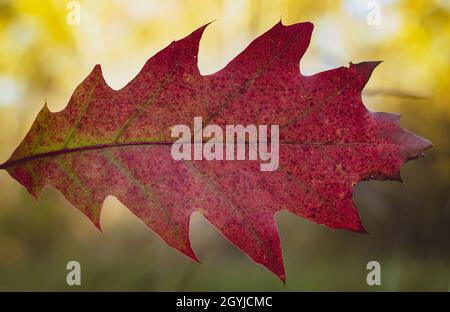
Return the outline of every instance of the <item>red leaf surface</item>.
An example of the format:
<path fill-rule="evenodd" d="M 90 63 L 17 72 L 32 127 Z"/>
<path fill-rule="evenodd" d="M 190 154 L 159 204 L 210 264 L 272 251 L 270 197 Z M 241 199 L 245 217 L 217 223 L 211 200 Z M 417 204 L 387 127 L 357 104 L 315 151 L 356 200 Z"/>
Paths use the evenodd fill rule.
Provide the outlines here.
<path fill-rule="evenodd" d="M 373 179 L 400 179 L 400 168 L 407 161 L 418 157 L 431 146 L 430 142 L 399 127 L 399 116 L 385 113 L 372 113 L 362 104 L 361 91 L 379 62 L 362 62 L 308 76 L 300 75 L 299 62 L 309 44 L 313 27 L 310 22 L 284 26 L 281 22 L 255 40 L 223 69 L 211 75 L 201 76 L 197 64 L 199 42 L 206 25 L 179 41 L 175 41 L 147 61 L 140 73 L 122 89 L 115 91 L 106 84 L 98 65 L 76 89 L 67 107 L 61 112 L 51 113 L 46 106 L 41 110 L 26 137 L 7 162 L 1 165 L 37 199 L 44 187 L 51 186 L 61 191 L 69 202 L 87 216 L 100 229 L 100 214 L 103 201 L 109 195 L 114 195 L 170 246 L 197 260 L 189 240 L 190 215 L 197 210 L 229 240 L 258 263 L 262 264 L 284 281 L 285 273 L 275 215 L 279 210 L 286 210 L 332 229 L 345 229 L 357 232 L 365 232 L 352 198 L 352 188 L 358 181 Z M 216 124 L 223 128 L 227 125 L 280 125 L 279 168 L 273 171 L 260 171 L 260 162 L 252 160 L 228 161 L 187 160 L 175 161 L 170 154 L 172 144 L 171 129 L 174 125 L 193 125 L 194 116 L 201 116 L 204 124 Z"/>

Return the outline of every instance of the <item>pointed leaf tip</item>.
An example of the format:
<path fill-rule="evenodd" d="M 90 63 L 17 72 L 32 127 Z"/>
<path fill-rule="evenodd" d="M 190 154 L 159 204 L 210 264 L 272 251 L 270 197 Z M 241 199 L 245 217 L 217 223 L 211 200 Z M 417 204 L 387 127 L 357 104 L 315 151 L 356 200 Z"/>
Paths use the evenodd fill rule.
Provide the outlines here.
<path fill-rule="evenodd" d="M 349 69 L 354 70 L 357 74 L 359 78 L 359 85 L 361 90 L 363 89 L 368 82 L 372 74 L 376 67 L 382 63 L 382 61 L 369 61 L 367 62 L 362 62 L 354 64 L 355 63 L 350 63 Z"/>

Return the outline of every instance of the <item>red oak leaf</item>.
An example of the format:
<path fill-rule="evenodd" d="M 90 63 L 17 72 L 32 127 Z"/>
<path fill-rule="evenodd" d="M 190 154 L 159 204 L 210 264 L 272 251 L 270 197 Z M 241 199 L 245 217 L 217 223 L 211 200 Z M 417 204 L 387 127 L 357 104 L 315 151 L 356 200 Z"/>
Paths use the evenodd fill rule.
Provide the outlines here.
<path fill-rule="evenodd" d="M 281 22 L 255 40 L 223 69 L 211 75 L 200 75 L 197 63 L 199 42 L 206 25 L 181 40 L 175 41 L 147 61 L 140 73 L 121 90 L 113 90 L 107 85 L 98 65 L 77 88 L 64 111 L 54 113 L 43 107 L 25 138 L 7 162 L 1 165 L 37 199 L 44 187 L 51 186 L 61 191 L 67 200 L 87 216 L 100 229 L 100 214 L 103 201 L 109 195 L 114 195 L 170 246 L 197 260 L 189 240 L 189 225 L 191 214 L 197 210 L 229 240 L 258 263 L 262 264 L 284 281 L 285 273 L 275 215 L 279 210 L 286 210 L 332 229 L 345 229 L 357 232 L 365 232 L 352 198 L 352 188 L 358 181 L 373 179 L 400 179 L 399 170 L 406 161 L 419 157 L 430 146 L 430 142 L 399 127 L 399 116 L 385 113 L 371 113 L 362 103 L 361 92 L 378 62 L 365 62 L 306 76 L 299 73 L 299 62 L 309 44 L 313 26 L 310 22 L 285 26 Z M 177 138 L 170 133 L 175 125 L 188 125 L 190 132 L 189 140 L 199 134 L 193 127 L 194 117 L 202 117 L 203 126 L 215 124 L 223 130 L 228 125 L 279 125 L 279 164 L 271 171 L 261 171 L 262 159 L 250 159 L 251 150 L 264 144 L 260 137 L 236 142 L 245 147 L 245 160 L 175 160 L 170 153 Z M 209 138 L 201 137 L 194 143 L 201 146 Z M 226 147 L 235 138 L 226 136 Z"/>

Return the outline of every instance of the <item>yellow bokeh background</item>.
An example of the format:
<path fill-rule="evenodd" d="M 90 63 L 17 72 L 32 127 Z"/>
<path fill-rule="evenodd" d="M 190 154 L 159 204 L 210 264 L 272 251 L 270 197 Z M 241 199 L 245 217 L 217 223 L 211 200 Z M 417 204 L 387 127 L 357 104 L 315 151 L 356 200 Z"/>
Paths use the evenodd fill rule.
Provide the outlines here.
<path fill-rule="evenodd" d="M 365 182 L 357 185 L 354 196 L 370 237 L 342 231 L 334 232 L 287 213 L 280 213 L 277 218 L 282 238 L 288 284 L 283 285 L 268 271 L 256 265 L 218 234 L 201 215 L 195 214 L 192 220 L 191 236 L 194 248 L 204 264 L 195 264 L 167 246 L 113 197 L 107 198 L 102 215 L 103 235 L 99 232 L 54 189 L 45 190 L 38 207 L 23 188 L 4 171 L 0 171 L 0 290 L 74 290 L 65 283 L 65 265 L 70 260 L 80 260 L 83 270 L 82 290 L 440 290 L 450 289 L 450 146 L 448 136 L 450 129 L 449 79 L 450 71 L 450 1 L 400 0 L 383 1 L 239 0 L 184 1 L 180 0 L 80 0 L 80 25 L 70 25 L 74 1 L 0 0 L 0 162 L 6 161 L 28 130 L 46 100 L 52 112 L 65 108 L 74 89 L 97 64 L 101 64 L 106 81 L 115 89 L 121 88 L 137 74 L 147 59 L 173 41 L 183 37 L 204 24 L 214 21 L 206 30 L 200 44 L 199 65 L 201 73 L 208 74 L 220 70 L 255 38 L 281 20 L 286 24 L 311 20 L 315 26 L 310 48 L 302 60 L 301 71 L 306 75 L 354 62 L 383 59 L 363 93 L 364 102 L 370 110 L 402 113 L 402 126 L 430 139 L 435 145 L 426 158 L 407 164 L 401 173 L 406 185 L 393 182 Z M 376 288 L 366 285 L 366 263 L 375 259 L 382 264 L 383 285 Z M 372 25 L 367 21 L 375 3 L 380 9 L 380 25 Z"/>

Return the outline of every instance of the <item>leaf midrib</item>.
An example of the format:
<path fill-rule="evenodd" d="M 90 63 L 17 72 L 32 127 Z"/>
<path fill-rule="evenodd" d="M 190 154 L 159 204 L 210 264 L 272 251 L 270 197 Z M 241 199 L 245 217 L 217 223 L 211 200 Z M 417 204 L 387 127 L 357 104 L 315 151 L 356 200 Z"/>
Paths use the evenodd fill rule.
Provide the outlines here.
<path fill-rule="evenodd" d="M 139 142 L 115 142 L 109 143 L 75 147 L 73 148 L 68 148 L 40 153 L 17 159 L 7 161 L 0 165 L 0 169 L 6 169 L 38 159 L 79 152 L 83 152 L 111 148 L 134 146 L 168 146 L 174 144 L 181 144 L 190 143 L 194 144 L 196 142 L 183 142 L 155 141 L 141 141 Z M 359 146 L 370 146 L 368 145 L 378 146 L 399 145 L 399 143 L 388 143 L 366 142 L 305 142 L 283 141 L 278 143 L 281 145 L 310 146 L 340 146 L 344 147 Z M 245 141 L 247 142 L 233 142 L 236 144 L 249 144 L 266 143 L 261 141 L 253 142 Z M 201 143 L 206 143 L 209 141 L 206 140 Z M 403 144 L 407 146 L 407 143 Z"/>

